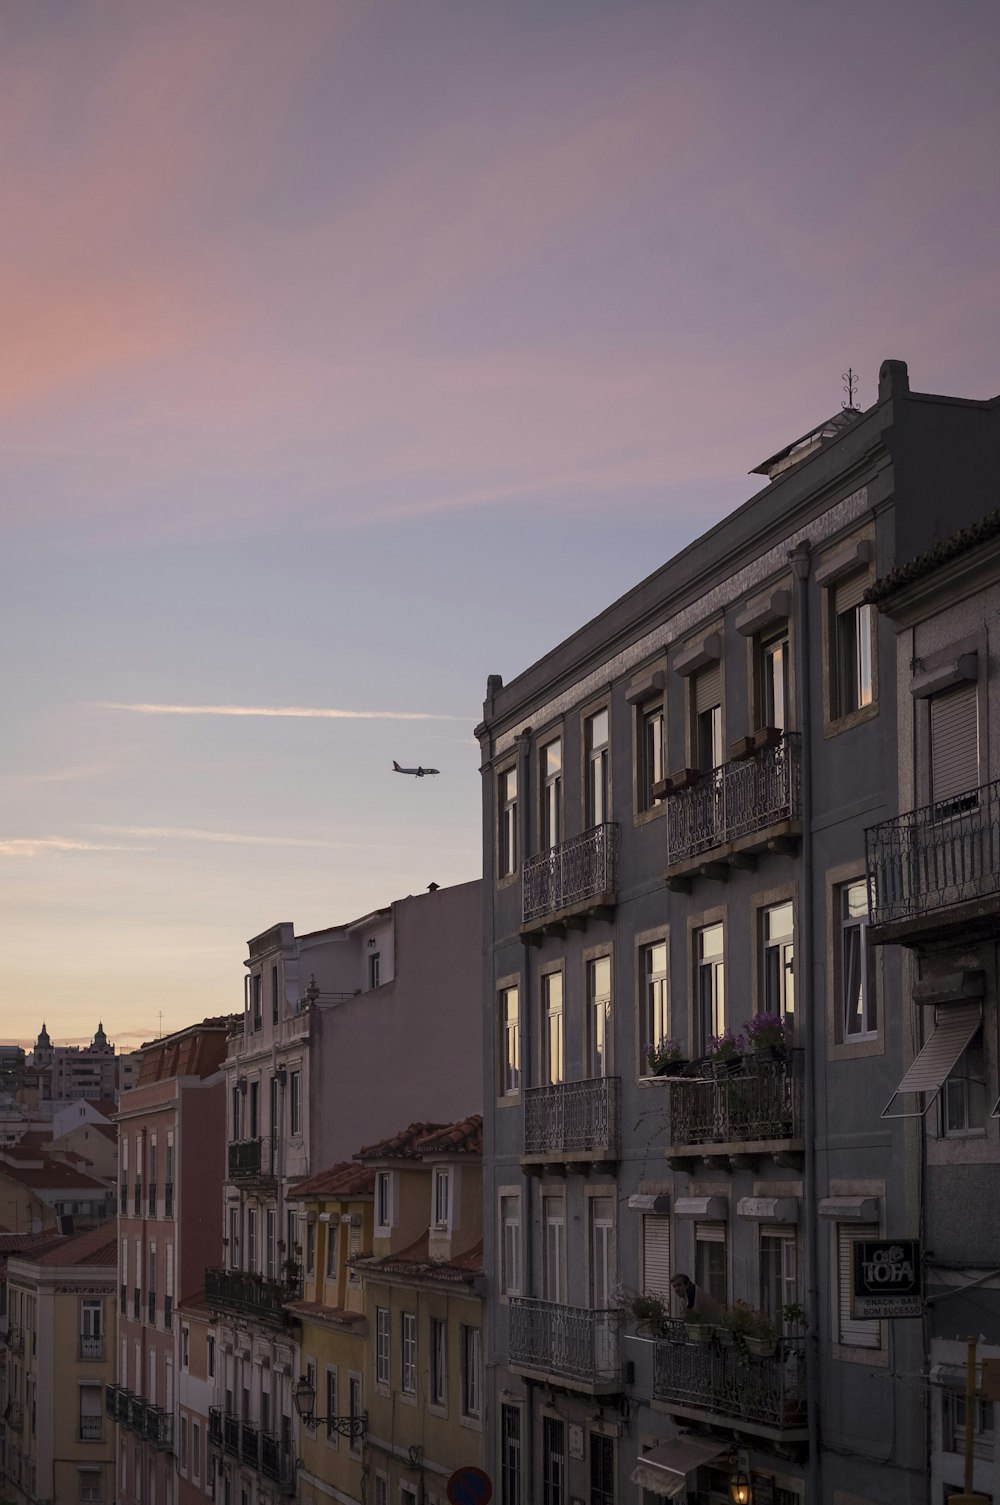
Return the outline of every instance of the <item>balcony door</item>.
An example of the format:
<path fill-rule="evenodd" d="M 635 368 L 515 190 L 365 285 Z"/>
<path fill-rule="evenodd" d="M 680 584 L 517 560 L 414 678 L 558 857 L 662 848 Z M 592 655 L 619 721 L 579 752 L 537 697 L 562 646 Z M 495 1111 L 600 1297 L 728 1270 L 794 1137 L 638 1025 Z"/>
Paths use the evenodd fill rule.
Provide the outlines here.
<path fill-rule="evenodd" d="M 781 1331 L 784 1325 L 782 1316 L 783 1308 L 798 1302 L 798 1268 L 796 1231 L 790 1228 L 767 1228 L 760 1231 L 760 1306 L 770 1317 L 777 1331 Z"/>
<path fill-rule="evenodd" d="M 595 1331 L 594 1335 L 595 1359 L 598 1375 L 612 1373 L 614 1333 L 610 1311 L 613 1293 L 617 1281 L 615 1248 L 614 1199 L 609 1197 L 594 1197 L 589 1199 L 590 1307 L 594 1313 Z"/>
<path fill-rule="evenodd" d="M 561 1196 L 544 1196 L 543 1201 L 543 1256 L 542 1265 L 543 1287 L 543 1299 L 556 1304 L 565 1304 L 565 1202 Z"/>
<path fill-rule="evenodd" d="M 605 709 L 586 719 L 585 725 L 587 768 L 586 804 L 586 821 L 589 828 L 602 824 L 609 819 L 609 712 Z"/>
<path fill-rule="evenodd" d="M 711 1038 L 721 1035 L 727 1026 L 726 1006 L 724 928 L 721 922 L 696 931 L 696 954 L 697 998 L 702 1050 L 706 1049 Z"/>
<path fill-rule="evenodd" d="M 611 1069 L 609 1059 L 612 1035 L 611 1022 L 612 997 L 611 992 L 611 957 L 605 956 L 587 962 L 587 990 L 588 1012 L 587 1028 L 588 1058 L 588 1075 L 590 1079 L 608 1076 Z"/>
<path fill-rule="evenodd" d="M 545 745 L 540 754 L 542 785 L 542 793 L 540 845 L 542 850 L 550 849 L 558 845 L 561 840 L 562 771 L 562 748 L 561 739 L 557 738 Z"/>
<path fill-rule="evenodd" d="M 554 972 L 545 975 L 542 980 L 543 1008 L 543 1047 L 542 1078 L 543 1084 L 558 1084 L 565 1081 L 564 1007 L 564 981 L 562 972 Z"/>

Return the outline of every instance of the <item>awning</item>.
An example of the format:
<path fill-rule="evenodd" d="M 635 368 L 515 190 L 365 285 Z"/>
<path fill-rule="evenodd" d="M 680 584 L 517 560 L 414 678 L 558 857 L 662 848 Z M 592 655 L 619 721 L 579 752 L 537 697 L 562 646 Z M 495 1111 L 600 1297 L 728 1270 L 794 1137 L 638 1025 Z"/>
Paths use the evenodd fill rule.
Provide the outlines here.
<path fill-rule="evenodd" d="M 660 1215 L 668 1215 L 670 1210 L 670 1198 L 668 1194 L 639 1193 L 629 1196 L 627 1207 L 632 1210 Z"/>
<path fill-rule="evenodd" d="M 691 1472 L 730 1452 L 731 1445 L 718 1440 L 692 1437 L 682 1437 L 658 1446 L 649 1452 L 641 1455 L 631 1475 L 631 1482 L 660 1497 L 671 1499 L 678 1498 L 687 1491 L 687 1477 Z"/>
<path fill-rule="evenodd" d="M 676 1218 L 703 1219 L 717 1221 L 729 1220 L 729 1199 L 721 1196 L 705 1196 L 703 1197 L 686 1197 L 676 1198 L 674 1204 L 674 1213 Z"/>
<path fill-rule="evenodd" d="M 940 1092 L 945 1082 L 980 1027 L 983 1018 L 980 1004 L 949 1007 L 938 1015 L 933 1031 L 914 1060 L 881 1114 L 882 1118 L 924 1116 Z M 890 1112 L 896 1096 L 903 1094 L 929 1094 L 922 1108 L 913 1110 Z"/>
<path fill-rule="evenodd" d="M 820 1199 L 818 1206 L 819 1217 L 842 1222 L 853 1221 L 871 1223 L 877 1223 L 879 1218 L 879 1198 L 872 1196 L 836 1196 Z"/>
<path fill-rule="evenodd" d="M 740 1198 L 737 1204 L 737 1216 L 741 1219 L 789 1224 L 797 1224 L 799 1216 L 799 1202 L 797 1197 L 760 1197 L 756 1198 Z"/>

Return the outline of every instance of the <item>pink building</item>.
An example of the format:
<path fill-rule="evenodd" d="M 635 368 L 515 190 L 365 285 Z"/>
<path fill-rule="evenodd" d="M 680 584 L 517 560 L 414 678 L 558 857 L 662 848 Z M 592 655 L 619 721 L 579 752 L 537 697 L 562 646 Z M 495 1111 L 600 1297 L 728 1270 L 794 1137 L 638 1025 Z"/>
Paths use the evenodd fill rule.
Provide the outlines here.
<path fill-rule="evenodd" d="M 203 1287 L 205 1267 L 219 1262 L 222 1248 L 221 1192 L 225 1174 L 225 1085 L 222 1071 L 231 1019 L 214 1017 L 143 1047 L 136 1087 L 122 1098 L 119 1114 L 118 1343 L 115 1384 L 108 1389 L 107 1405 L 117 1421 L 117 1500 L 120 1505 L 157 1501 L 159 1505 L 178 1505 L 179 1448 L 184 1447 L 190 1477 L 191 1447 L 207 1435 L 207 1406 L 196 1427 L 187 1407 L 180 1418 L 181 1377 L 188 1371 L 190 1336 L 177 1317 L 178 1300 L 196 1296 Z M 199 1459 L 197 1492 L 187 1499 L 210 1494 L 209 1475 Z"/>

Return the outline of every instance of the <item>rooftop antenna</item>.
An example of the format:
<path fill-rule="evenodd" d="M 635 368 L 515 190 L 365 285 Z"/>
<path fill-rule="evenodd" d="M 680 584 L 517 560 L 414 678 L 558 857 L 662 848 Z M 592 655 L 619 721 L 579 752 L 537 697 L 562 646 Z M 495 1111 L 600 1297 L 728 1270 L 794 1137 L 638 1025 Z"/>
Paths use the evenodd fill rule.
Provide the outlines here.
<path fill-rule="evenodd" d="M 855 401 L 859 378 L 850 366 L 846 373 L 842 373 L 843 389 L 847 395 L 847 401 L 842 403 L 842 409 L 852 412 L 860 411 Z"/>

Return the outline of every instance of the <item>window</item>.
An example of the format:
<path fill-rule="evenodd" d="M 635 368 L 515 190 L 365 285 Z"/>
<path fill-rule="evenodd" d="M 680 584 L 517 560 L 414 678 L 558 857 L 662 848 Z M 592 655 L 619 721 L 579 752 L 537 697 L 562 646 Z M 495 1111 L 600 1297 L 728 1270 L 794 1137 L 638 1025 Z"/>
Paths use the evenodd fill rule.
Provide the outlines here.
<path fill-rule="evenodd" d="M 276 1249 L 277 1215 L 274 1208 L 267 1208 L 265 1215 L 265 1259 L 266 1267 L 265 1274 L 270 1279 L 275 1279 L 277 1272 Z"/>
<path fill-rule="evenodd" d="M 609 1052 L 611 1041 L 611 957 L 604 956 L 587 962 L 587 993 L 588 1005 L 587 1016 L 588 1074 L 590 1078 L 604 1077 L 610 1072 Z"/>
<path fill-rule="evenodd" d="M 389 1483 L 387 1478 L 381 1474 L 376 1474 L 374 1477 L 375 1491 L 374 1496 L 374 1505 L 389 1505 Z"/>
<path fill-rule="evenodd" d="M 879 1349 L 882 1345 L 880 1321 L 855 1319 L 851 1316 L 853 1292 L 854 1241 L 859 1240 L 874 1240 L 880 1237 L 878 1225 L 857 1222 L 836 1224 L 838 1284 L 838 1325 L 837 1340 L 840 1344 L 857 1348 Z"/>
<path fill-rule="evenodd" d="M 607 709 L 603 709 L 585 720 L 586 774 L 586 800 L 585 817 L 587 826 L 592 827 L 602 824 L 610 819 L 609 715 Z"/>
<path fill-rule="evenodd" d="M 768 907 L 761 911 L 761 955 L 762 959 L 761 998 L 762 1012 L 769 1013 L 791 1020 L 794 1016 L 794 910 L 792 902 L 788 902 Z"/>
<path fill-rule="evenodd" d="M 642 997 L 642 1019 L 640 1049 L 640 1072 L 645 1075 L 648 1071 L 647 1053 L 649 1049 L 656 1046 L 669 1037 L 670 1033 L 668 1000 L 669 996 L 667 965 L 667 946 L 665 941 L 658 941 L 641 949 Z"/>
<path fill-rule="evenodd" d="M 964 1455 L 966 1443 L 966 1400 L 964 1392 L 946 1389 L 942 1393 L 942 1445 L 944 1451 Z M 993 1402 L 977 1398 L 975 1406 L 973 1444 L 974 1456 L 991 1461 L 994 1456 L 995 1427 Z"/>
<path fill-rule="evenodd" d="M 832 641 L 834 662 L 832 666 L 833 715 L 842 717 L 872 704 L 874 699 L 873 648 L 875 633 L 875 606 L 863 602 L 862 597 L 870 582 L 869 572 L 862 571 L 838 580 L 832 590 Z"/>
<path fill-rule="evenodd" d="M 589 1497 L 589 1505 L 615 1505 L 614 1441 L 612 1437 L 589 1433 L 589 1478 L 590 1482 Z"/>
<path fill-rule="evenodd" d="M 361 1285 L 361 1272 L 353 1265 L 352 1261 L 361 1251 L 361 1227 L 352 1223 L 348 1231 L 348 1284 L 356 1286 Z"/>
<path fill-rule="evenodd" d="M 82 1300 L 80 1307 L 80 1358 L 85 1359 L 98 1359 L 103 1357 L 103 1303 L 99 1300 Z"/>
<path fill-rule="evenodd" d="M 642 1288 L 644 1294 L 659 1296 L 670 1307 L 670 1222 L 668 1216 L 644 1213 L 642 1221 Z"/>
<path fill-rule="evenodd" d="M 297 1070 L 289 1073 L 289 1130 L 292 1135 L 298 1135 L 301 1131 L 301 1072 Z"/>
<path fill-rule="evenodd" d="M 79 1470 L 79 1499 L 88 1505 L 92 1502 L 101 1502 L 101 1474 L 100 1470 Z"/>
<path fill-rule="evenodd" d="M 192 1420 L 192 1472 L 195 1482 L 200 1481 L 201 1469 L 201 1430 L 200 1423 L 196 1420 Z"/>
<path fill-rule="evenodd" d="M 543 747 L 540 753 L 541 812 L 540 849 L 545 850 L 557 846 L 561 839 L 562 819 L 562 742 L 558 737 Z"/>
<path fill-rule="evenodd" d="M 450 1229 L 451 1223 L 452 1180 L 450 1167 L 435 1167 L 433 1175 L 433 1215 L 434 1227 L 438 1229 Z"/>
<path fill-rule="evenodd" d="M 431 1404 L 440 1407 L 445 1407 L 447 1402 L 447 1330 L 445 1321 L 431 1318 L 430 1328 L 431 1350 Z"/>
<path fill-rule="evenodd" d="M 777 633 L 757 640 L 757 687 L 759 724 L 784 731 L 788 725 L 788 640 L 787 629 L 783 629 Z"/>
<path fill-rule="evenodd" d="M 380 985 L 380 952 L 371 952 L 368 957 L 368 988 L 371 990 L 377 989 Z"/>
<path fill-rule="evenodd" d="M 542 1428 L 542 1505 L 565 1505 L 566 1498 L 565 1423 L 550 1416 L 544 1416 Z"/>
<path fill-rule="evenodd" d="M 503 878 L 516 873 L 518 861 L 517 814 L 517 767 L 513 766 L 498 775 L 498 805 L 499 815 L 498 838 L 498 877 Z"/>
<path fill-rule="evenodd" d="M 542 1199 L 543 1225 L 543 1299 L 560 1304 L 565 1301 L 565 1203 L 561 1196 L 545 1195 Z"/>
<path fill-rule="evenodd" d="M 978 687 L 974 681 L 963 683 L 931 696 L 929 700 L 930 754 L 930 798 L 933 803 L 947 808 L 934 812 L 939 815 L 950 813 L 948 807 L 961 808 L 960 796 L 969 794 L 979 786 Z"/>
<path fill-rule="evenodd" d="M 987 1106 L 986 1095 L 986 1069 L 981 1029 L 967 1047 L 944 1083 L 940 1100 L 941 1133 L 948 1138 L 981 1133 L 986 1125 Z"/>
<path fill-rule="evenodd" d="M 258 1079 L 249 1083 L 249 1138 L 254 1139 L 259 1138 L 260 1132 L 259 1091 L 260 1085 Z"/>
<path fill-rule="evenodd" d="M 722 1223 L 695 1223 L 695 1285 L 724 1307 L 728 1304 L 728 1268 L 726 1234 L 726 1225 Z"/>
<path fill-rule="evenodd" d="M 501 1293 L 506 1296 L 520 1295 L 521 1285 L 521 1244 L 520 1197 L 514 1194 L 501 1196 L 500 1201 L 500 1267 Z"/>
<path fill-rule="evenodd" d="M 215 1336 L 209 1332 L 206 1338 L 206 1352 L 207 1374 L 208 1378 L 214 1378 L 216 1370 L 215 1358 L 216 1350 L 215 1346 L 216 1342 Z"/>
<path fill-rule="evenodd" d="M 519 1094 L 521 1085 L 520 1068 L 519 989 L 516 985 L 500 990 L 499 1001 L 501 1043 L 501 1077 L 500 1090 L 502 1096 L 515 1096 Z"/>
<path fill-rule="evenodd" d="M 589 1199 L 589 1225 L 590 1254 L 589 1265 L 590 1289 L 590 1306 L 593 1311 L 606 1311 L 611 1305 L 613 1289 L 616 1283 L 614 1240 L 614 1200 L 609 1197 L 594 1197 Z"/>
<path fill-rule="evenodd" d="M 279 999 L 279 971 L 277 965 L 271 967 L 271 992 L 272 1014 L 272 1023 L 276 1025 L 279 1021 L 280 1004 Z"/>
<path fill-rule="evenodd" d="M 327 1367 L 325 1377 L 325 1410 L 328 1418 L 334 1418 L 338 1413 L 338 1375 L 336 1367 Z M 329 1419 L 327 1425 L 327 1439 L 335 1448 L 339 1446 L 339 1435 Z"/>
<path fill-rule="evenodd" d="M 416 1395 L 416 1386 L 417 1374 L 416 1370 L 417 1352 L 416 1314 L 404 1312 L 401 1316 L 401 1388 L 405 1394 Z"/>
<path fill-rule="evenodd" d="M 521 1412 L 519 1407 L 501 1403 L 500 1416 L 500 1505 L 521 1505 L 522 1498 L 521 1483 Z"/>
<path fill-rule="evenodd" d="M 103 1421 L 102 1388 L 98 1385 L 81 1385 L 79 1389 L 79 1436 L 82 1441 L 100 1441 L 103 1436 Z"/>
<path fill-rule="evenodd" d="M 695 931 L 698 1022 L 701 1033 L 701 1048 L 706 1049 L 711 1038 L 722 1034 L 727 1025 L 725 973 L 724 926 L 718 923 Z"/>
<path fill-rule="evenodd" d="M 387 1236 L 392 1227 L 393 1217 L 391 1172 L 382 1170 L 376 1172 L 375 1185 L 375 1232 L 380 1236 Z"/>
<path fill-rule="evenodd" d="M 246 1221 L 246 1269 L 251 1272 L 257 1272 L 257 1225 L 258 1215 L 256 1207 L 247 1208 Z"/>
<path fill-rule="evenodd" d="M 653 809 L 657 803 L 653 793 L 654 786 L 664 779 L 664 711 L 662 703 L 640 706 L 638 713 L 638 758 L 637 781 L 638 809 L 642 811 Z"/>
<path fill-rule="evenodd" d="M 384 1307 L 376 1307 L 376 1327 L 375 1376 L 377 1385 L 386 1387 L 390 1386 L 390 1316 L 389 1309 Z"/>
<path fill-rule="evenodd" d="M 181 1338 L 180 1361 L 181 1368 L 185 1370 L 189 1370 L 190 1354 L 190 1331 L 188 1326 L 185 1325 L 181 1327 Z"/>
<path fill-rule="evenodd" d="M 337 1225 L 331 1222 L 326 1226 L 325 1257 L 325 1275 L 327 1280 L 335 1279 L 337 1272 Z"/>
<path fill-rule="evenodd" d="M 348 1416 L 353 1421 L 359 1421 L 363 1415 L 362 1376 L 351 1373 L 348 1379 Z M 362 1440 L 359 1434 L 355 1433 L 349 1443 L 349 1451 L 354 1456 L 358 1456 L 362 1448 Z"/>
<path fill-rule="evenodd" d="M 462 1394 L 462 1415 L 472 1418 L 479 1418 L 481 1414 L 481 1333 L 478 1327 L 462 1325 L 461 1330 Z"/>
<path fill-rule="evenodd" d="M 315 1272 L 316 1236 L 316 1222 L 309 1220 L 306 1224 L 306 1238 L 305 1259 L 306 1273 L 312 1276 Z"/>
<path fill-rule="evenodd" d="M 181 1414 L 179 1418 L 179 1453 L 178 1462 L 181 1470 L 186 1471 L 188 1464 L 188 1421 L 185 1415 Z"/>
<path fill-rule="evenodd" d="M 254 1033 L 260 1031 L 262 1027 L 262 977 L 260 973 L 255 973 L 252 977 L 252 1011 L 253 1021 L 252 1025 Z"/>
<path fill-rule="evenodd" d="M 543 1084 L 557 1084 L 564 1081 L 564 1024 L 563 1001 L 563 972 L 553 972 L 543 975 L 542 982 L 543 1031 Z"/>
<path fill-rule="evenodd" d="M 782 1311 L 784 1307 L 798 1302 L 798 1276 L 797 1237 L 794 1229 L 761 1228 L 760 1239 L 760 1307 L 771 1319 L 777 1332 L 781 1332 L 783 1326 Z"/>
<path fill-rule="evenodd" d="M 692 753 L 695 767 L 703 772 L 718 768 L 724 760 L 722 714 L 722 673 L 720 663 L 716 660 L 692 675 L 690 692 L 693 711 Z"/>
<path fill-rule="evenodd" d="M 843 1039 L 847 1041 L 872 1037 L 878 1032 L 874 990 L 869 975 L 867 944 L 868 900 L 866 881 L 860 880 L 842 886 L 839 891 L 840 945 L 839 950 L 840 1016 Z"/>

